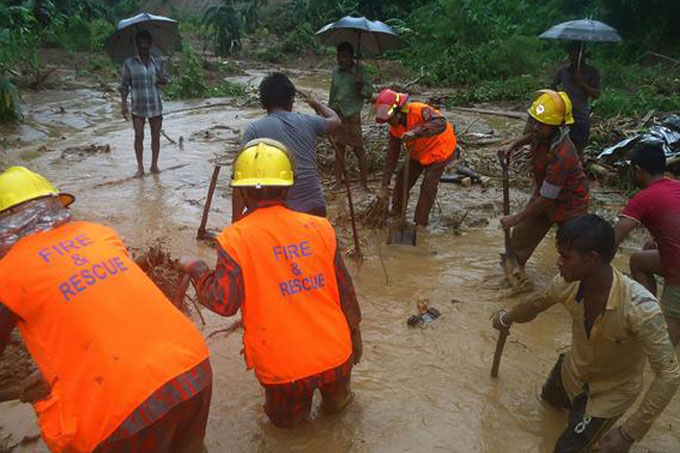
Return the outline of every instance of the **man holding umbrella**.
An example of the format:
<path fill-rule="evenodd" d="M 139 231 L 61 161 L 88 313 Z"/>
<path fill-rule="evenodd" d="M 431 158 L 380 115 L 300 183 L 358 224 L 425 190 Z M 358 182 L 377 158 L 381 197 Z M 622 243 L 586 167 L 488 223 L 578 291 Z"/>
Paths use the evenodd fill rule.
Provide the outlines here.
<path fill-rule="evenodd" d="M 621 38 L 615 29 L 604 23 L 590 19 L 583 19 L 565 22 L 555 25 L 540 35 L 541 39 L 569 40 L 570 64 L 558 71 L 553 80 L 551 88 L 556 89 L 560 84 L 568 95 L 573 105 L 573 111 L 574 123 L 571 127 L 570 136 L 581 157 L 589 135 L 589 98 L 598 98 L 601 91 L 599 73 L 595 68 L 585 63 L 585 43 L 620 42 Z"/>
<path fill-rule="evenodd" d="M 344 154 L 345 146 L 351 146 L 359 162 L 360 173 L 359 177 L 362 188 L 367 191 L 367 166 L 366 155 L 363 143 L 361 125 L 361 113 L 365 99 L 371 99 L 373 89 L 363 66 L 359 65 L 355 60 L 354 47 L 346 41 L 337 46 L 337 66 L 333 72 L 328 105 L 338 113 L 345 128 L 335 138 L 339 146 L 339 152 Z M 341 159 L 336 159 L 336 171 L 337 185 L 341 185 L 342 177 Z"/>
<path fill-rule="evenodd" d="M 122 79 L 119 88 L 122 105 L 122 114 L 124 118 L 128 119 L 129 111 L 127 101 L 128 94 L 130 94 L 132 107 L 131 111 L 134 130 L 135 134 L 134 145 L 138 169 L 135 177 L 144 176 L 143 155 L 144 127 L 148 118 L 151 131 L 151 138 L 152 160 L 150 168 L 150 173 L 159 173 L 158 162 L 160 151 L 160 137 L 162 125 L 162 110 L 161 87 L 167 83 L 168 77 L 164 69 L 163 62 L 159 56 L 151 55 L 150 51 L 153 41 L 151 33 L 143 29 L 135 33 L 135 41 L 137 49 L 137 55 L 128 57 L 123 64 Z"/>
<path fill-rule="evenodd" d="M 589 113 L 590 115 L 589 98 L 597 99 L 601 94 L 600 77 L 598 70 L 585 62 L 585 48 L 582 42 L 572 41 L 569 45 L 570 64 L 562 68 L 555 74 L 551 87 L 554 91 L 560 84 L 568 95 L 572 103 L 574 122 L 570 127 L 570 137 L 582 159 L 583 151 L 588 141 L 590 126 Z"/>

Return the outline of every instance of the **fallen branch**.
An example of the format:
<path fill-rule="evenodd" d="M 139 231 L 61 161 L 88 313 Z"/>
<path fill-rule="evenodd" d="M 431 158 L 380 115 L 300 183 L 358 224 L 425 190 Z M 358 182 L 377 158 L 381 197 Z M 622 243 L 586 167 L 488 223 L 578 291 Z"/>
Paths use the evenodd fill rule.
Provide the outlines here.
<path fill-rule="evenodd" d="M 489 115 L 503 116 L 512 118 L 521 119 L 527 119 L 527 114 L 523 112 L 506 111 L 486 109 L 471 108 L 457 107 L 453 107 L 452 110 L 457 110 L 463 112 L 475 113 Z"/>
<path fill-rule="evenodd" d="M 646 53 L 661 59 L 663 59 L 673 63 L 676 65 L 680 65 L 680 60 L 675 59 L 667 56 L 650 51 L 646 51 Z"/>
<path fill-rule="evenodd" d="M 178 143 L 171 138 L 165 133 L 164 129 L 162 129 L 161 132 L 162 135 L 169 141 L 174 145 L 178 145 L 176 144 Z"/>
<path fill-rule="evenodd" d="M 221 333 L 225 333 L 229 334 L 237 330 L 243 326 L 243 322 L 242 319 L 238 319 L 240 320 L 235 321 L 229 326 L 228 327 L 211 332 L 210 334 L 206 336 L 206 340 L 207 340 L 216 335 Z"/>
<path fill-rule="evenodd" d="M 408 91 L 408 87 L 409 88 L 414 85 L 421 81 L 426 75 L 430 75 L 429 74 L 424 72 L 424 68 L 425 67 L 421 66 L 421 75 L 415 79 L 409 82 L 405 85 L 404 86 L 401 91 Z"/>
<path fill-rule="evenodd" d="M 212 108 L 216 107 L 233 106 L 233 103 L 223 102 L 218 103 L 210 104 L 200 106 L 183 109 L 168 112 L 164 112 L 163 115 L 165 116 L 173 114 L 181 113 L 198 110 L 203 109 Z"/>

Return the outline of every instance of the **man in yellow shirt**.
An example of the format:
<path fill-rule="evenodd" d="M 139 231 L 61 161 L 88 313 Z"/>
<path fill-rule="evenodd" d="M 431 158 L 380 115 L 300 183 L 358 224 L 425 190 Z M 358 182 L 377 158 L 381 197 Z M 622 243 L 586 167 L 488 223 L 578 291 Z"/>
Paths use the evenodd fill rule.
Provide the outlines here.
<path fill-rule="evenodd" d="M 558 230 L 557 239 L 559 257 L 557 262 L 561 275 L 555 278 L 542 297 L 521 303 L 508 312 L 501 310 L 494 316 L 493 325 L 497 330 L 508 330 L 513 322 L 526 323 L 556 303 L 562 303 L 572 317 L 572 345 L 569 351 L 560 356 L 543 387 L 541 397 L 553 406 L 566 408 L 570 411 L 568 425 L 555 445 L 554 452 L 587 451 L 599 441 L 600 452 L 627 452 L 633 442 L 640 440 L 673 397 L 680 383 L 680 369 L 658 301 L 646 289 L 611 266 L 610 262 L 616 252 L 614 230 L 606 221 L 595 215 L 589 214 L 568 221 Z M 616 428 L 611 429 L 619 418 L 633 405 L 643 388 L 643 368 L 648 359 L 655 378 L 637 410 Z"/>

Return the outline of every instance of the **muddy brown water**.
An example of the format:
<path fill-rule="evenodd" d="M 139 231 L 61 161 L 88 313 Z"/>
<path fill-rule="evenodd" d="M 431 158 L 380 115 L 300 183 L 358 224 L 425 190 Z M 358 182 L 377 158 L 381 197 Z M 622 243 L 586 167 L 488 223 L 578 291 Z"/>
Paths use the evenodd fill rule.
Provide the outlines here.
<path fill-rule="evenodd" d="M 558 353 L 570 344 L 570 322 L 565 312 L 556 306 L 530 324 L 514 326 L 506 346 L 498 380 L 489 377 L 496 336 L 488 317 L 501 306 L 516 303 L 519 297 L 507 297 L 500 285 L 499 253 L 502 249 L 502 235 L 496 226 L 500 191 L 495 185 L 486 190 L 442 184 L 439 192 L 440 209 L 435 209 L 432 228 L 418 232 L 418 247 L 385 246 L 386 231 L 361 230 L 365 259 L 362 264 L 348 260 L 363 312 L 364 358 L 353 372 L 354 401 L 343 414 L 328 417 L 318 412 L 319 400 L 315 400 L 312 422 L 294 431 L 279 430 L 268 423 L 262 409 L 263 392 L 251 372 L 246 373 L 241 354 L 241 331 L 208 338 L 214 371 L 214 391 L 206 442 L 209 452 L 370 451 L 550 452 L 565 423 L 566 414 L 542 404 L 537 394 Z M 212 157 L 229 155 L 238 130 L 262 114 L 258 109 L 215 108 L 165 115 L 164 129 L 172 139 L 184 138 L 183 150 L 162 138 L 161 168 L 173 168 L 158 175 L 129 180 L 135 169 L 131 126 L 119 117 L 119 103 L 115 94 L 104 95 L 92 89 L 52 91 L 26 94 L 27 124 L 0 130 L 9 145 L 0 155 L 0 165 L 21 164 L 35 169 L 78 198 L 72 209 L 76 217 L 112 225 L 130 246 L 142 248 L 160 236 L 175 256 L 196 255 L 214 263 L 214 249 L 194 239 L 212 170 Z M 644 440 L 632 452 L 671 452 L 680 450 L 680 403 L 676 397 Z M 0 445 L 15 445 L 25 436 L 38 434 L 31 408 L 16 402 L 0 404 Z M 538 249 L 529 266 L 529 275 L 539 285 L 545 285 L 556 272 L 553 241 L 545 240 Z M 229 217 L 227 171 L 220 178 L 208 227 L 214 230 L 224 227 Z M 416 311 L 416 298 L 425 297 L 443 314 L 426 329 L 406 327 L 406 319 Z M 447 225 L 446 216 L 466 210 L 483 214 L 491 220 L 457 235 Z M 110 144 L 110 153 L 61 160 L 64 148 Z M 299 74 L 298 84 L 325 97 L 326 74 Z M 233 322 L 204 310 L 207 326 L 198 326 L 205 336 Z M 491 128 L 517 126 L 516 122 L 483 119 L 474 126 L 482 133 Z M 166 113 L 222 100 L 165 103 Z M 332 217 L 344 211 L 343 194 L 330 194 Z M 15 448 L 19 452 L 47 451 L 39 441 Z M 343 245 L 352 246 L 346 224 L 340 228 Z M 255 84 L 264 71 L 250 73 L 245 80 Z M 463 126 L 476 118 L 457 115 L 454 120 Z M 527 197 L 524 193 L 514 192 L 515 207 Z M 627 270 L 625 253 L 615 263 Z M 388 286 L 379 258 L 383 258 L 389 281 Z M 149 162 L 148 135 L 145 158 Z"/>

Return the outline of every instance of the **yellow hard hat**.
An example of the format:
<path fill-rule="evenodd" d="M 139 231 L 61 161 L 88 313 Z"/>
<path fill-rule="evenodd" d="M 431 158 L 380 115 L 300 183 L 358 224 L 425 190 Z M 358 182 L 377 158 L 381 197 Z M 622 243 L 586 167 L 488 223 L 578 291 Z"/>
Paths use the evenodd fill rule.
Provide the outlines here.
<path fill-rule="evenodd" d="M 574 123 L 572 112 L 572 104 L 566 92 L 558 92 L 546 89 L 537 91 L 534 97 L 534 101 L 528 111 L 529 115 L 536 120 L 542 123 L 553 126 L 559 126 L 563 124 L 569 125 Z"/>
<path fill-rule="evenodd" d="M 27 201 L 47 196 L 56 196 L 65 208 L 69 205 L 76 199 L 72 194 L 58 192 L 47 179 L 36 173 L 22 166 L 14 166 L 9 168 L 0 174 L 0 213 Z"/>
<path fill-rule="evenodd" d="M 251 141 L 244 145 L 235 160 L 231 183 L 231 187 L 255 187 L 280 186 L 278 187 L 292 186 L 294 182 L 294 158 L 283 144 L 275 140 L 260 138 Z"/>

